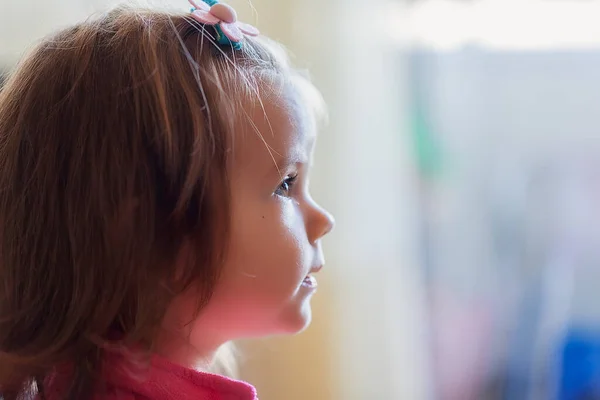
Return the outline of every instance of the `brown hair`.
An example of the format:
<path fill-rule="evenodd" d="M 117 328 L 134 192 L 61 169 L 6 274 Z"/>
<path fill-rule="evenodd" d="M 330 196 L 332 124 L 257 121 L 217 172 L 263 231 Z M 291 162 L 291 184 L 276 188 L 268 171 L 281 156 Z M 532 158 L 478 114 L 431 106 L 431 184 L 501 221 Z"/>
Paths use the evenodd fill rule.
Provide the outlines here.
<path fill-rule="evenodd" d="M 0 95 L 0 391 L 6 400 L 43 394 L 44 383 L 59 364 L 72 364 L 74 373 L 64 398 L 79 400 L 89 398 L 96 382 L 105 346 L 136 343 L 150 352 L 166 308 L 174 296 L 195 284 L 200 288 L 199 308 L 209 300 L 226 250 L 229 218 L 228 160 L 242 99 L 256 96 L 259 82 L 269 75 L 285 75 L 287 64 L 264 40 L 245 40 L 243 51 L 214 45 L 210 33 L 184 15 L 120 7 L 98 18 L 89 20 L 46 39 L 10 75 Z M 174 265 L 182 243 L 193 242 L 194 256 L 175 271 Z"/>

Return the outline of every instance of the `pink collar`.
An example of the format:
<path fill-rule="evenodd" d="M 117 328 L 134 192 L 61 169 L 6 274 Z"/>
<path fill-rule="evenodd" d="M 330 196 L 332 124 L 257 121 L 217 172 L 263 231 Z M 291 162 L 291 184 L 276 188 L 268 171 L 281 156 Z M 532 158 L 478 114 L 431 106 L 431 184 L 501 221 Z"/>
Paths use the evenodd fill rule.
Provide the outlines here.
<path fill-rule="evenodd" d="M 193 370 L 172 363 L 163 358 L 155 356 L 152 361 L 151 367 L 145 378 L 139 379 L 123 376 L 115 381 L 111 382 L 114 386 L 129 390 L 144 398 L 167 400 L 205 400 L 258 400 L 255 388 L 247 383 L 231 379 L 227 377 Z"/>
<path fill-rule="evenodd" d="M 106 360 L 104 377 L 107 385 L 107 393 L 93 399 L 122 400 L 160 400 L 258 400 L 255 388 L 247 383 L 231 379 L 227 377 L 193 370 L 174 364 L 163 358 L 154 356 L 149 367 L 135 368 L 121 356 L 111 355 Z M 49 388 L 49 399 L 53 400 L 53 394 L 60 394 L 61 383 L 65 381 L 61 379 L 52 381 Z"/>

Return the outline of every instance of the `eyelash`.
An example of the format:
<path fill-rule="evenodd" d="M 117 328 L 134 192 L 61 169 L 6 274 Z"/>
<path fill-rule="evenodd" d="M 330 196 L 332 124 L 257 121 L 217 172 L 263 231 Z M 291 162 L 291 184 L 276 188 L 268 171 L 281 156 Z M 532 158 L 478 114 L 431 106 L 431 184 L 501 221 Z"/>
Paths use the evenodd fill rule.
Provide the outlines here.
<path fill-rule="evenodd" d="M 286 177 L 283 181 L 275 191 L 275 194 L 279 196 L 285 197 L 289 197 L 289 194 L 295 184 L 299 175 L 296 174 Z"/>

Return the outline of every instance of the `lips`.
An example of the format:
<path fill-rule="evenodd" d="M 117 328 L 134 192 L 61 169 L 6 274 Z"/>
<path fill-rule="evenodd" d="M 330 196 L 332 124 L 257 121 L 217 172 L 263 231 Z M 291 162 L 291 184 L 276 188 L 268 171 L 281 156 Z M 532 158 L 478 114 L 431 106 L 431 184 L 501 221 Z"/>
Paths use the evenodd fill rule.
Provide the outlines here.
<path fill-rule="evenodd" d="M 318 285 L 316 278 L 315 278 L 311 275 L 307 275 L 304 279 L 302 283 L 302 286 L 309 288 L 316 288 Z"/>
<path fill-rule="evenodd" d="M 318 273 L 323 267 L 321 263 L 321 265 L 311 268 L 310 272 L 309 273 L 304 279 L 302 282 L 302 286 L 313 289 L 315 289 L 318 285 L 316 278 L 311 274 Z"/>

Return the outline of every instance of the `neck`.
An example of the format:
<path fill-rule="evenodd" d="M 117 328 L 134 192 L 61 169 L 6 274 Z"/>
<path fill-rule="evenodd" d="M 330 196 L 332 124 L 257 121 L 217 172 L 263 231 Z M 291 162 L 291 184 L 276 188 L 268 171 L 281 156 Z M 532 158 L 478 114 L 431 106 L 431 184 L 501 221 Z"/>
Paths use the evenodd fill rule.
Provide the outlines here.
<path fill-rule="evenodd" d="M 192 369 L 199 371 L 209 371 L 214 363 L 217 352 L 222 344 L 206 345 L 200 347 L 196 345 L 191 345 L 187 337 L 177 332 L 172 332 L 162 329 L 156 343 L 156 354 L 168 360 L 173 363 Z"/>

